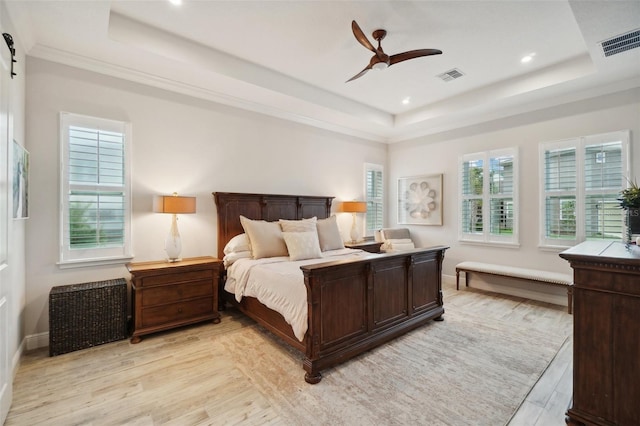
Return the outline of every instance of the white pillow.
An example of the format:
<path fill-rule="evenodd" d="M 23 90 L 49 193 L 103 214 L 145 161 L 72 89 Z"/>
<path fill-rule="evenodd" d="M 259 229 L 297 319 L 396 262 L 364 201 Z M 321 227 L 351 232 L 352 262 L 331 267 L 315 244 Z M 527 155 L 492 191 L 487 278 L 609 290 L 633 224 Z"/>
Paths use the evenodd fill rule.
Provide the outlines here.
<path fill-rule="evenodd" d="M 337 223 L 337 217 L 334 215 L 326 219 L 317 220 L 317 230 L 321 251 L 325 251 L 339 249 L 343 249 L 344 245 Z"/>
<path fill-rule="evenodd" d="M 233 253 L 246 252 L 250 251 L 249 241 L 247 237 L 246 232 L 235 236 L 227 243 L 222 252 L 226 255 Z"/>
<path fill-rule="evenodd" d="M 289 253 L 289 256 L 291 261 L 316 258 L 320 258 L 322 255 L 320 248 L 317 232 L 313 231 L 311 232 L 283 232 L 283 236 Z"/>
<path fill-rule="evenodd" d="M 248 237 L 251 249 L 252 257 L 256 259 L 271 257 L 286 256 L 288 255 L 287 247 L 284 241 L 281 228 L 279 222 L 269 222 L 262 220 L 252 220 L 240 215 L 241 223 Z"/>
<path fill-rule="evenodd" d="M 316 224 L 317 220 L 317 217 L 311 217 L 313 218 L 298 220 L 290 220 L 280 219 L 279 222 L 281 226 L 283 232 L 317 232 Z"/>

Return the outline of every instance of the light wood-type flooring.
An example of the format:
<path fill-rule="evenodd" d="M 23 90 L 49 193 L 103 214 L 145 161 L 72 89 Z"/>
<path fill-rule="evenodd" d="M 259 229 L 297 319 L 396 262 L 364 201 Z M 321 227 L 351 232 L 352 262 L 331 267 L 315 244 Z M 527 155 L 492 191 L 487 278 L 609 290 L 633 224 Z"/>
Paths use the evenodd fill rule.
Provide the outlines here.
<path fill-rule="evenodd" d="M 23 355 L 14 383 L 13 403 L 4 426 L 23 425 L 213 425 L 224 424 L 275 425 L 284 424 L 277 411 L 257 389 L 236 377 L 230 361 L 217 362 L 214 368 L 202 369 L 203 359 L 212 356 L 211 349 L 201 343 L 252 322 L 233 310 L 224 311 L 221 324 L 206 323 L 157 334 L 144 338 L 142 344 L 132 345 L 125 340 L 49 358 L 47 347 Z M 571 335 L 572 319 L 564 307 L 484 292 L 470 288 L 456 292 L 454 286 L 444 285 L 445 307 L 455 305 L 459 309 L 520 323 L 525 322 L 537 328 L 554 327 Z M 564 414 L 571 399 L 572 385 L 572 340 L 568 339 L 508 424 L 513 425 L 564 426 Z M 497 312 L 495 308 L 497 299 L 510 307 L 503 312 Z M 176 370 L 182 381 L 177 383 L 167 372 Z M 220 361 L 229 358 L 220 353 Z M 299 380 L 303 380 L 303 371 L 301 367 Z"/>

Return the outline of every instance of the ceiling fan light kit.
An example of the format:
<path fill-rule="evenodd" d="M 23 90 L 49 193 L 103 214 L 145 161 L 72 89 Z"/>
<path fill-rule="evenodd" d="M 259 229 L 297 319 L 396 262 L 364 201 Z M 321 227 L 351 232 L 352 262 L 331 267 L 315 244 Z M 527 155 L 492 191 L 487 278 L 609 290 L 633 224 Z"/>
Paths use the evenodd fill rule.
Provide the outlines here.
<path fill-rule="evenodd" d="M 352 30 L 356 40 L 366 48 L 374 53 L 368 66 L 347 81 L 348 82 L 356 79 L 362 76 L 371 69 L 382 70 L 394 64 L 411 59 L 427 56 L 442 54 L 442 51 L 437 49 L 421 49 L 409 51 L 389 56 L 385 54 L 381 46 L 381 42 L 387 34 L 387 31 L 383 29 L 377 29 L 372 34 L 373 38 L 379 43 L 376 49 L 367 38 L 354 19 L 352 22 Z"/>

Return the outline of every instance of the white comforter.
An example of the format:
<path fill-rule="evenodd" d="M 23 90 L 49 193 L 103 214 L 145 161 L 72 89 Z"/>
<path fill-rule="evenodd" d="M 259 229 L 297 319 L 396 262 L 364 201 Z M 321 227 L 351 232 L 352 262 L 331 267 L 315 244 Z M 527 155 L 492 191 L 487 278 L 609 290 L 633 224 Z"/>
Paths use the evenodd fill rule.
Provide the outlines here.
<path fill-rule="evenodd" d="M 322 258 L 296 261 L 290 261 L 288 257 L 278 257 L 258 259 L 240 259 L 234 262 L 228 269 L 225 290 L 234 294 L 238 302 L 245 296 L 255 297 L 266 306 L 280 313 L 292 327 L 294 334 L 298 340 L 302 341 L 308 327 L 307 297 L 303 274 L 300 267 L 304 265 L 321 263 L 336 260 L 357 257 L 371 254 L 361 250 L 345 249 L 325 251 Z"/>

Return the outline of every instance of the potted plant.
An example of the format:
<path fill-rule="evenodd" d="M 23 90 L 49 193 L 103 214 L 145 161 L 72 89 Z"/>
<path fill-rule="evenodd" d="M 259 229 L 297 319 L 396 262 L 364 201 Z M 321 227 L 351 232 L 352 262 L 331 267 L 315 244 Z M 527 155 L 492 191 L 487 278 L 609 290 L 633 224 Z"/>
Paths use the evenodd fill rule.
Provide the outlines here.
<path fill-rule="evenodd" d="M 633 182 L 629 180 L 629 186 L 620 192 L 620 196 L 618 199 L 621 208 L 625 210 L 626 214 L 627 224 L 628 240 L 631 240 L 631 234 L 640 234 L 640 188 L 635 180 Z"/>

